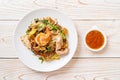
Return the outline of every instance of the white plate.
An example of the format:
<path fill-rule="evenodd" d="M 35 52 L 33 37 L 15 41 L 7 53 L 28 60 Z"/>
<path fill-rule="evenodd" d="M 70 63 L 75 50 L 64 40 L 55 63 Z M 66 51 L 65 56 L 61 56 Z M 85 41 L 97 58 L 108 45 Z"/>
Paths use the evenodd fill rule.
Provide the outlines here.
<path fill-rule="evenodd" d="M 77 33 L 74 25 L 72 21 L 65 15 L 61 13 L 56 10 L 46 9 L 38 9 L 40 10 L 36 10 L 31 12 L 24 17 L 19 23 L 16 29 L 14 36 L 16 51 L 17 51 L 19 59 L 27 66 L 32 69 L 37 71 L 46 72 L 53 71 L 58 69 L 62 67 L 68 63 L 73 56 L 76 50 L 77 46 L 78 39 L 77 38 Z M 32 21 L 36 18 L 41 18 L 46 17 L 49 16 L 53 18 L 57 18 L 59 24 L 67 28 L 69 32 L 69 34 L 67 38 L 68 39 L 69 47 L 69 53 L 65 56 L 61 57 L 61 59 L 60 60 L 56 60 L 49 62 L 45 62 L 41 64 L 41 62 L 38 58 L 38 57 L 34 55 L 34 53 L 26 48 L 23 44 L 20 39 L 21 36 L 24 35 L 27 29 L 31 22 Z"/>

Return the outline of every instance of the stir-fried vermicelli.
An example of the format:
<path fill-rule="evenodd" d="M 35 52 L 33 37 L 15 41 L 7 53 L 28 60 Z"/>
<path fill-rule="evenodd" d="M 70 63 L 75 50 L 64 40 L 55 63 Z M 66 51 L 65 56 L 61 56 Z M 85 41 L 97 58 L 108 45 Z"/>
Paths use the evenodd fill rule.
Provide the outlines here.
<path fill-rule="evenodd" d="M 68 44 L 67 37 L 66 37 L 68 33 L 68 30 L 67 29 L 63 27 L 58 24 L 57 20 L 54 19 L 54 20 L 50 17 L 46 17 L 42 19 L 34 19 L 34 20 L 30 25 L 27 30 L 25 35 L 21 37 L 21 40 L 25 46 L 29 48 L 33 53 L 40 57 L 40 59 L 47 61 L 55 60 L 60 59 L 61 55 L 63 55 L 67 54 L 69 50 L 68 48 Z"/>

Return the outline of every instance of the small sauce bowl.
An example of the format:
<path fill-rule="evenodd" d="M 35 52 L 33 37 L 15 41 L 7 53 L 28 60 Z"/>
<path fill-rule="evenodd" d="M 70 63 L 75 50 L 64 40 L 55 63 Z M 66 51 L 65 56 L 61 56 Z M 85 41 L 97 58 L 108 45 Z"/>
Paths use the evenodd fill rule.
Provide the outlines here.
<path fill-rule="evenodd" d="M 90 50 L 95 52 L 100 51 L 106 46 L 107 40 L 106 36 L 97 26 L 93 26 L 92 29 L 88 30 L 84 37 L 84 43 L 86 47 Z"/>

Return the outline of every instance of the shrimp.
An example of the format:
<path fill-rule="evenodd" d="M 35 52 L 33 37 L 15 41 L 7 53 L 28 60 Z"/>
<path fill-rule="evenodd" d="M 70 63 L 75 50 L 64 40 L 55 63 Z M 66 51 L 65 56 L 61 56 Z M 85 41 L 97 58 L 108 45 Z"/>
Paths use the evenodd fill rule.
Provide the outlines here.
<path fill-rule="evenodd" d="M 45 32 L 46 30 L 46 33 L 42 33 L 42 32 L 37 35 L 35 39 L 36 43 L 41 46 L 43 46 L 47 45 L 47 44 L 51 39 L 51 33 L 49 28 L 47 26 Z"/>

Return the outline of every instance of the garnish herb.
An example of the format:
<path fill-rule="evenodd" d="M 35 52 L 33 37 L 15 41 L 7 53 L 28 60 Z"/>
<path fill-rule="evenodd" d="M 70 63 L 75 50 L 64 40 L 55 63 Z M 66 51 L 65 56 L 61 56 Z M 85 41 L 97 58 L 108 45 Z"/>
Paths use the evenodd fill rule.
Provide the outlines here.
<path fill-rule="evenodd" d="M 42 57 L 39 57 L 39 60 L 41 60 L 41 65 L 44 61 L 44 59 Z"/>

